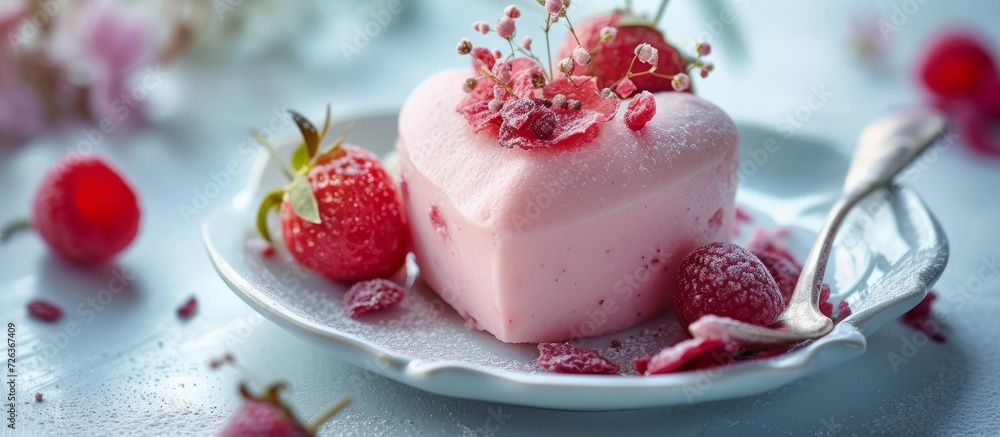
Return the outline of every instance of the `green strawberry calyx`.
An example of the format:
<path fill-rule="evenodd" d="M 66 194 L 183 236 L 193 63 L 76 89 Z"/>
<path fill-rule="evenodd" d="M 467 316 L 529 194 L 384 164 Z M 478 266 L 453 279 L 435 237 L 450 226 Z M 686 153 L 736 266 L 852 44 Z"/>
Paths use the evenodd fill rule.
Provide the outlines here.
<path fill-rule="evenodd" d="M 290 183 L 284 187 L 273 190 L 264 196 L 257 213 L 257 230 L 267 242 L 273 242 L 267 225 L 267 220 L 271 210 L 276 209 L 287 199 L 295 214 L 304 220 L 317 224 L 321 223 L 317 201 L 308 178 L 309 171 L 318 159 L 337 154 L 341 155 L 345 153 L 339 146 L 343 143 L 351 127 L 349 127 L 329 145 L 324 148 L 320 148 L 321 141 L 325 138 L 331 122 L 331 110 L 328 104 L 322 131 L 317 130 L 316 125 L 297 112 L 290 110 L 289 111 L 303 138 L 292 154 L 290 170 L 281 164 L 275 149 L 259 131 L 253 133 L 259 143 L 268 149 L 272 159 L 280 168 Z"/>

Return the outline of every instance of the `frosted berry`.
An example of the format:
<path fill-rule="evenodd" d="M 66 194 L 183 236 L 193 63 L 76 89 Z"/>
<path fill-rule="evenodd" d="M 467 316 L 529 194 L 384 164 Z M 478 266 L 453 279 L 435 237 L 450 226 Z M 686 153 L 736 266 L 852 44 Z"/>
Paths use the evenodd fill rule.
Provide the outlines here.
<path fill-rule="evenodd" d="M 714 315 L 761 326 L 770 326 L 785 308 L 782 296 L 775 281 L 761 261 L 746 249 L 730 243 L 717 242 L 700 247 L 689 254 L 682 262 L 678 272 L 675 305 L 678 320 L 686 331 L 690 324 L 705 315 Z"/>
<path fill-rule="evenodd" d="M 383 279 L 375 279 L 355 283 L 344 296 L 345 307 L 350 317 L 355 318 L 370 312 L 382 310 L 393 306 L 402 300 L 405 296 L 405 289 L 399 285 L 391 281 Z"/>
<path fill-rule="evenodd" d="M 619 367 L 605 358 L 596 350 L 582 349 L 568 343 L 542 343 L 538 345 L 540 356 L 537 361 L 538 366 L 546 370 L 558 373 L 581 374 L 619 374 Z"/>

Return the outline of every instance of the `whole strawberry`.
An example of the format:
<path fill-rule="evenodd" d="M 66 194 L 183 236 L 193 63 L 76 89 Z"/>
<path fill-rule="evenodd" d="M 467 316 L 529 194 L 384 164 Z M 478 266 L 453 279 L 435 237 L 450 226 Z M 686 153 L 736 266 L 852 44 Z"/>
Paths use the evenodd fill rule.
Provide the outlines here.
<path fill-rule="evenodd" d="M 663 34 L 652 23 L 634 16 L 628 12 L 619 10 L 589 18 L 574 25 L 576 36 L 568 35 L 561 45 L 557 59 L 571 58 L 578 44 L 592 54 L 590 62 L 586 67 L 576 64 L 573 75 L 590 75 L 596 77 L 599 88 L 612 87 L 629 72 L 631 66 L 635 72 L 638 65 L 633 65 L 636 47 L 642 44 L 648 44 L 658 51 L 658 60 L 655 71 L 660 75 L 673 75 L 686 72 L 689 63 L 676 48 L 666 41 Z M 673 91 L 675 87 L 671 79 L 649 74 L 630 78 L 637 92 L 646 91 L 654 92 L 665 91 Z"/>
<path fill-rule="evenodd" d="M 241 394 L 246 401 L 234 412 L 229 421 L 216 436 L 223 437 L 308 437 L 315 436 L 318 429 L 324 422 L 342 409 L 352 400 L 348 397 L 339 402 L 323 415 L 314 423 L 308 426 L 301 424 L 291 411 L 280 399 L 280 391 L 285 387 L 281 384 L 273 384 L 263 396 L 257 397 L 251 394 L 245 385 L 240 386 Z"/>
<path fill-rule="evenodd" d="M 104 261 L 112 257 L 129 245 L 138 232 L 140 215 L 136 194 L 130 184 L 104 159 L 96 157 L 72 157 L 58 162 L 45 174 L 33 200 L 30 224 L 42 237 L 53 251 L 65 259 L 79 263 L 94 263 Z M 16 223 L 6 229 L 3 237 L 7 237 L 15 229 L 28 227 L 28 223 Z"/>
<path fill-rule="evenodd" d="M 318 133 L 313 125 L 302 117 L 292 113 L 306 140 L 293 157 L 294 178 L 289 187 L 272 192 L 263 201 L 258 216 L 258 230 L 270 242 L 266 221 L 269 211 L 280 206 L 281 228 L 285 245 L 298 263 L 331 279 L 341 281 L 357 281 L 389 276 L 402 266 L 408 251 L 409 235 L 404 214 L 394 183 L 376 156 L 358 147 L 342 144 L 343 136 L 324 150 L 319 151 L 319 141 L 324 135 Z"/>

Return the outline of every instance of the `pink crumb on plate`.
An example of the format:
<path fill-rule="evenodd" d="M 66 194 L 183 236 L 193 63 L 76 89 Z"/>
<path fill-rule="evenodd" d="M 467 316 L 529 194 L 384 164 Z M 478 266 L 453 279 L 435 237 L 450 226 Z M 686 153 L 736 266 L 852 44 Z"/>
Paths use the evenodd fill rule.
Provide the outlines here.
<path fill-rule="evenodd" d="M 619 374 L 619 367 L 604 357 L 596 350 L 582 349 L 568 343 L 539 343 L 538 348 L 540 355 L 537 361 L 538 366 L 546 370 L 558 373 L 577 374 Z"/>
<path fill-rule="evenodd" d="M 731 362 L 741 349 L 737 341 L 714 338 L 697 338 L 685 340 L 664 349 L 650 358 L 640 358 L 635 360 L 636 371 L 644 375 L 652 375 L 702 369 L 719 366 Z"/>
<path fill-rule="evenodd" d="M 28 304 L 28 310 L 30 315 L 40 320 L 52 323 L 57 321 L 63 316 L 63 311 L 54 304 L 44 300 L 34 300 Z"/>
<path fill-rule="evenodd" d="M 405 289 L 394 282 L 384 279 L 374 279 L 359 282 L 353 285 L 344 296 L 344 304 L 350 317 L 356 318 L 369 312 L 386 309 L 396 304 L 405 297 Z"/>

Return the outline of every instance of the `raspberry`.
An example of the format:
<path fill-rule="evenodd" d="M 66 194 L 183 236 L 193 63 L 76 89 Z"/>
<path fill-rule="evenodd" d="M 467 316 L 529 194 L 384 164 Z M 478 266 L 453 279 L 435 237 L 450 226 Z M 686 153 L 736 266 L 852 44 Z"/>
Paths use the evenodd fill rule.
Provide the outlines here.
<path fill-rule="evenodd" d="M 559 373 L 578 374 L 619 374 L 619 367 L 602 356 L 598 350 L 581 349 L 569 343 L 539 343 L 538 348 L 540 355 L 536 363 L 543 369 Z"/>
<path fill-rule="evenodd" d="M 753 251 L 752 253 L 758 258 L 767 269 L 775 281 L 782 296 L 785 306 L 789 303 L 801 273 L 801 269 L 794 262 L 789 260 L 770 251 Z"/>
<path fill-rule="evenodd" d="M 775 281 L 760 260 L 745 249 L 731 243 L 715 242 L 701 247 L 690 253 L 683 261 L 678 272 L 675 305 L 678 320 L 686 331 L 689 324 L 705 315 L 711 314 L 761 326 L 770 326 L 784 309 L 782 296 Z"/>
<path fill-rule="evenodd" d="M 654 116 L 656 112 L 656 102 L 654 96 L 648 91 L 644 91 L 633 98 L 629 104 L 624 116 L 625 122 L 629 129 L 636 131 L 641 130 Z"/>
<path fill-rule="evenodd" d="M 130 185 L 103 159 L 95 157 L 65 159 L 56 164 L 45 174 L 34 198 L 32 209 L 32 225 L 44 239 L 52 250 L 68 260 L 80 263 L 94 263 L 107 260 L 129 245 L 138 232 L 140 215 L 136 196 Z"/>
<path fill-rule="evenodd" d="M 755 253 L 769 252 L 786 259 L 790 261 L 800 268 L 802 268 L 793 254 L 788 250 L 783 241 L 786 236 L 792 232 L 789 228 L 782 228 L 772 231 L 761 228 L 756 228 L 750 241 L 747 245 L 747 249 Z"/>
<path fill-rule="evenodd" d="M 406 289 L 391 281 L 383 279 L 374 279 L 355 283 L 344 296 L 344 303 L 350 317 L 356 318 L 368 312 L 386 309 L 396 304 L 404 298 Z"/>
<path fill-rule="evenodd" d="M 926 334 L 930 338 L 936 342 L 942 343 L 947 340 L 940 331 L 940 325 L 934 319 L 931 307 L 932 303 L 938 297 L 934 291 L 930 291 L 920 303 L 901 317 L 901 321 L 905 324 L 913 328 Z"/>
<path fill-rule="evenodd" d="M 47 301 L 41 300 L 33 300 L 28 305 L 28 310 L 30 315 L 40 320 L 53 323 L 59 320 L 63 316 L 63 311 L 55 305 Z"/>
<path fill-rule="evenodd" d="M 642 358 L 635 361 L 637 371 L 644 367 L 643 375 L 651 375 L 711 368 L 729 363 L 739 352 L 740 347 L 736 341 L 727 340 L 699 338 L 685 340 L 664 349 L 651 358 Z"/>
<path fill-rule="evenodd" d="M 178 316 L 182 319 L 189 319 L 194 315 L 197 310 L 197 302 L 196 298 L 192 296 L 180 307 L 177 311 Z"/>
<path fill-rule="evenodd" d="M 978 98 L 977 94 L 986 86 L 998 80 L 997 67 L 988 50 L 975 36 L 953 31 L 940 36 L 931 47 L 921 64 L 920 75 L 924 84 L 929 90 L 946 99 L 957 98 Z"/>

